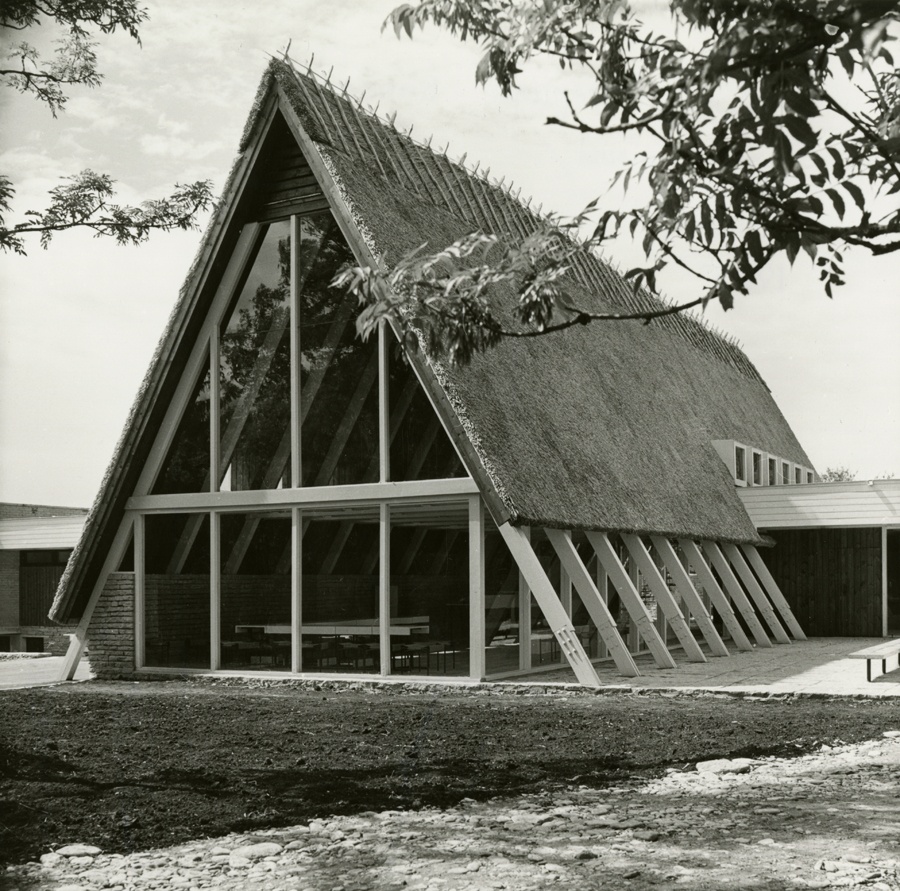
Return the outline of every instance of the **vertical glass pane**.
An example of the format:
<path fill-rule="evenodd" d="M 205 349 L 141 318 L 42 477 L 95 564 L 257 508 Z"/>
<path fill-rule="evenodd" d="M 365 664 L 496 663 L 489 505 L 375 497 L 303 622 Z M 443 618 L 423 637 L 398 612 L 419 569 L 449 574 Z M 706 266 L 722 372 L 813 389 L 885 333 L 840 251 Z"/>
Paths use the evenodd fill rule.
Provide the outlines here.
<path fill-rule="evenodd" d="M 331 515 L 303 514 L 302 604 L 302 671 L 309 672 L 380 674 L 379 617 L 379 521 L 377 508 L 337 511 Z"/>
<path fill-rule="evenodd" d="M 272 489 L 290 483 L 290 222 L 273 223 L 267 227 L 253 264 L 235 305 L 223 324 L 220 333 L 220 489 L 225 490 Z"/>
<path fill-rule="evenodd" d="M 492 523 L 487 523 L 485 534 L 485 619 L 486 673 L 490 675 L 516 671 L 520 668 L 519 579 L 518 568 L 499 532 Z"/>
<path fill-rule="evenodd" d="M 291 520 L 289 512 L 224 514 L 221 518 L 220 546 L 221 584 L 221 625 L 220 632 L 222 669 L 239 669 L 291 671 Z"/>
<path fill-rule="evenodd" d="M 389 355 L 389 383 L 390 479 L 395 480 L 415 480 L 460 477 L 468 475 L 413 370 L 405 358 L 399 343 L 392 337 Z"/>
<path fill-rule="evenodd" d="M 314 259 L 302 273 L 300 285 L 301 407 L 301 442 L 302 486 L 319 486 L 378 481 L 378 350 L 376 337 L 363 342 L 356 335 L 355 318 L 358 308 L 355 298 L 342 290 L 329 287 L 332 279 L 344 265 L 355 262 L 349 247 L 334 224 L 329 213 L 303 217 L 301 224 L 303 243 L 320 244 Z"/>
<path fill-rule="evenodd" d="M 152 667 L 210 668 L 210 577 L 209 518 L 207 514 L 173 514 L 169 515 L 148 515 L 145 519 L 144 613 L 145 637 L 145 665 Z"/>
<path fill-rule="evenodd" d="M 159 475 L 152 489 L 152 494 L 159 494 L 209 491 L 210 447 L 210 389 L 208 353 L 199 380 L 194 387 L 190 401 L 180 422 Z"/>
<path fill-rule="evenodd" d="M 468 506 L 463 503 L 451 505 L 398 505 L 391 508 L 391 588 L 390 607 L 391 674 L 469 676 L 469 607 Z"/>

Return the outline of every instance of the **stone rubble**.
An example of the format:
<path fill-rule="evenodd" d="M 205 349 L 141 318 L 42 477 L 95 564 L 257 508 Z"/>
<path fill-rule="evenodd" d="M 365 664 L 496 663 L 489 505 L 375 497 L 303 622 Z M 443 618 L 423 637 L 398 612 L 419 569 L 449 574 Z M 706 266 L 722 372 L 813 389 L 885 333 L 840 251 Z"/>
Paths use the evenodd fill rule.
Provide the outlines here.
<path fill-rule="evenodd" d="M 724 759 L 698 764 L 696 770 L 671 770 L 659 779 L 603 789 L 576 787 L 478 803 L 468 798 L 446 810 L 390 811 L 317 819 L 306 825 L 191 842 L 166 849 L 124 854 L 102 852 L 92 845 L 70 844 L 43 855 L 39 862 L 10 866 L 0 877 L 0 887 L 65 891 L 143 891 L 147 889 L 243 889 L 266 891 L 367 891 L 374 889 L 425 891 L 576 889 L 724 888 L 825 889 L 857 887 L 879 891 L 900 890 L 900 731 L 889 731 L 883 738 L 852 746 L 828 747 L 798 759 Z"/>

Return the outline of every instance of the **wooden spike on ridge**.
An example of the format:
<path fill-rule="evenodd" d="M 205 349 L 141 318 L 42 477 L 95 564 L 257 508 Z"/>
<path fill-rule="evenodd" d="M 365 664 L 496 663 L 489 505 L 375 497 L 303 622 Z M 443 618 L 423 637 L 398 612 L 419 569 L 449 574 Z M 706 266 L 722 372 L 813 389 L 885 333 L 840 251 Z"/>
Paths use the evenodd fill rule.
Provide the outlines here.
<path fill-rule="evenodd" d="M 312 67 L 315 56 L 313 52 L 307 64 L 307 76 L 313 76 Z"/>
<path fill-rule="evenodd" d="M 330 82 L 333 71 L 333 66 L 332 66 L 328 73 L 327 77 L 325 81 L 325 85 L 326 87 L 330 87 Z"/>

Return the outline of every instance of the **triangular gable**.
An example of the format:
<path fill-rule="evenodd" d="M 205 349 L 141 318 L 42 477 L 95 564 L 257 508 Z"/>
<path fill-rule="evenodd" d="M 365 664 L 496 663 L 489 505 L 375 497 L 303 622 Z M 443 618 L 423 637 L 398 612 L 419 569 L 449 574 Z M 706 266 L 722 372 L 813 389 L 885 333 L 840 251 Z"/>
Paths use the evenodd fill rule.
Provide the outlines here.
<path fill-rule="evenodd" d="M 242 380 L 230 409 L 220 403 L 219 484 L 221 489 L 277 488 L 289 480 L 290 454 L 278 449 L 285 439 L 283 404 L 281 423 L 269 424 L 274 403 L 282 403 L 289 389 L 282 365 L 289 332 L 280 306 L 268 305 L 265 331 L 240 331 L 250 314 L 264 312 L 257 299 L 262 287 L 273 293 L 272 283 L 259 281 L 254 265 L 262 251 L 276 249 L 290 214 L 301 214 L 318 226 L 321 252 L 344 253 L 347 262 L 373 263 L 354 221 L 295 108 L 276 79 L 268 72 L 249 123 L 243 149 L 137 398 L 79 543 L 58 590 L 51 615 L 62 621 L 81 615 L 98 578 L 110 567 L 110 556 L 128 499 L 135 495 L 209 491 L 210 471 L 202 444 L 209 439 L 211 387 L 208 360 L 212 329 L 220 327 L 219 349 L 233 352 L 220 357 L 222 372 Z M 326 362 L 328 374 L 311 367 L 303 372 L 310 390 L 322 389 L 319 398 L 309 400 L 307 459 L 299 470 L 304 486 L 378 480 L 377 455 L 349 470 L 334 441 L 372 438 L 372 403 L 377 406 L 378 386 L 371 359 L 378 346 L 373 338 L 366 345 L 355 336 L 353 302 L 346 299 L 317 327 L 319 340 L 301 363 Z M 410 366 L 399 356 L 397 340 L 392 338 L 390 372 L 394 389 L 391 452 L 399 479 L 468 475 L 458 452 L 477 465 L 474 451 L 462 442 L 461 428 L 428 364 L 418 356 Z M 332 382 L 335 354 L 366 352 L 369 358 L 338 382 Z M 198 532 L 188 524 L 173 560 L 188 552 Z M 320 285 L 337 270 L 317 269 L 314 261 L 302 274 L 318 275 Z M 237 353 L 243 353 L 244 369 L 236 372 Z M 335 393 L 347 396 L 347 405 L 336 404 Z M 234 345 L 252 335 L 256 342 Z"/>

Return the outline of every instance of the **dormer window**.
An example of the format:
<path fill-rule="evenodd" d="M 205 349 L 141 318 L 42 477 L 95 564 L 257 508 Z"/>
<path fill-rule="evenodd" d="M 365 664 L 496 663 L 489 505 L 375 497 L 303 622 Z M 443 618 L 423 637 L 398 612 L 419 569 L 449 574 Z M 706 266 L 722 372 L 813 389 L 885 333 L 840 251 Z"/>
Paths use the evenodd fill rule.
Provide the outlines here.
<path fill-rule="evenodd" d="M 790 474 L 790 466 L 788 462 L 782 462 L 781 466 L 782 468 L 782 483 L 785 485 L 789 485 L 791 481 Z"/>
<path fill-rule="evenodd" d="M 769 457 L 768 460 L 768 477 L 767 481 L 768 485 L 777 485 L 777 459 Z"/>
<path fill-rule="evenodd" d="M 759 486 L 763 485 L 763 457 L 761 452 L 754 450 L 752 453 L 752 484 L 755 486 Z"/>
<path fill-rule="evenodd" d="M 807 484 L 809 484 L 813 483 L 814 479 L 814 475 L 812 471 L 807 471 L 806 474 L 806 480 Z"/>
<path fill-rule="evenodd" d="M 746 483 L 747 479 L 746 466 L 746 448 L 739 446 L 735 446 L 734 455 L 735 453 L 735 477 L 736 481 Z"/>

